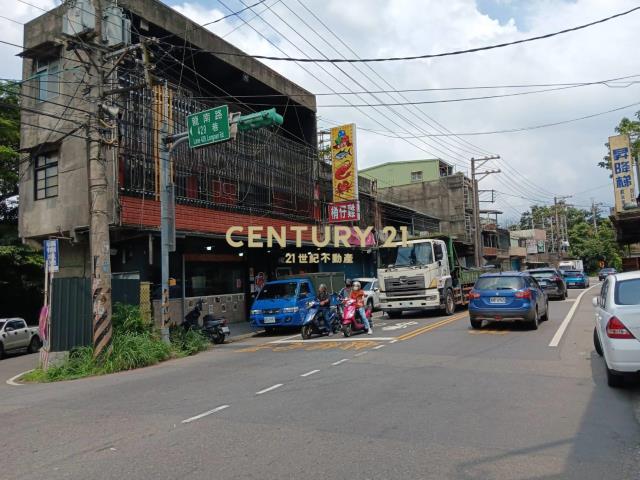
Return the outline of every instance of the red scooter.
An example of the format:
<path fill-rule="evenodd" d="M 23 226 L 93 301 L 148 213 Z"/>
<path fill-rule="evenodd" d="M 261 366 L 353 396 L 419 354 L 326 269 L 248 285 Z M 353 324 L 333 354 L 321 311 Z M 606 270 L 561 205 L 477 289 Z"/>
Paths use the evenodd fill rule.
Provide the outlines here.
<path fill-rule="evenodd" d="M 343 300 L 342 317 L 341 319 L 342 331 L 345 337 L 349 337 L 352 333 L 363 332 L 367 331 L 364 324 L 361 320 L 360 315 L 356 306 L 356 301 L 348 298 Z M 370 308 L 366 308 L 365 311 L 370 327 L 373 328 L 372 316 L 372 312 Z"/>

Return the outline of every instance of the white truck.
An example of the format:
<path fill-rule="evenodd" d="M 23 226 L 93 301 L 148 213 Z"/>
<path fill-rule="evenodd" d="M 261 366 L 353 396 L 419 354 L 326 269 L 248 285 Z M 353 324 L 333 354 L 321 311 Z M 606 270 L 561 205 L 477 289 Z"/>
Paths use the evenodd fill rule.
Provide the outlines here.
<path fill-rule="evenodd" d="M 431 238 L 407 241 L 405 246 L 400 242 L 393 243 L 393 247 L 380 248 L 380 265 L 378 269 L 378 275 L 380 302 L 380 309 L 385 312 L 392 318 L 399 318 L 403 311 L 440 309 L 445 315 L 452 315 L 457 305 L 467 305 L 469 292 L 482 271 L 464 269 L 458 265 L 452 239 L 448 238 L 442 239 Z"/>
<path fill-rule="evenodd" d="M 558 266 L 559 270 L 569 270 L 584 271 L 583 261 L 580 259 L 568 259 L 559 262 Z"/>
<path fill-rule="evenodd" d="M 28 327 L 24 319 L 20 318 L 6 318 L 0 320 L 0 359 L 4 357 L 5 353 L 11 351 L 25 349 L 30 353 L 38 351 L 41 346 L 41 341 L 37 327 Z"/>

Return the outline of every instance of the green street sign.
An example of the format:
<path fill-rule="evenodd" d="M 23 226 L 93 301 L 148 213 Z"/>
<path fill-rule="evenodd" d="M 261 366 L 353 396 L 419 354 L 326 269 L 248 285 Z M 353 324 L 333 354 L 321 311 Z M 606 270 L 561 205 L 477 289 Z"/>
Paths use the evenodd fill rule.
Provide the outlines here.
<path fill-rule="evenodd" d="M 189 147 L 194 148 L 229 140 L 230 138 L 228 105 L 218 107 L 188 115 L 187 120 Z"/>

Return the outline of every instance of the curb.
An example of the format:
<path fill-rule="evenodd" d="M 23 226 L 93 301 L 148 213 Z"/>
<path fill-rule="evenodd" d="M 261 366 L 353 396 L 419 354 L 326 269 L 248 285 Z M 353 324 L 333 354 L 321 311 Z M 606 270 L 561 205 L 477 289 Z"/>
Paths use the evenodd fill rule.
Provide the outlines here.
<path fill-rule="evenodd" d="M 13 386 L 21 386 L 25 384 L 23 383 L 17 383 L 15 380 L 30 372 L 31 372 L 35 369 L 32 369 L 25 371 L 18 374 L 14 376 L 7 380 L 6 379 L 6 384 Z"/>
<path fill-rule="evenodd" d="M 231 342 L 238 340 L 242 340 L 264 332 L 264 330 L 257 330 L 243 334 L 237 335 L 232 336 L 232 338 L 230 338 Z"/>

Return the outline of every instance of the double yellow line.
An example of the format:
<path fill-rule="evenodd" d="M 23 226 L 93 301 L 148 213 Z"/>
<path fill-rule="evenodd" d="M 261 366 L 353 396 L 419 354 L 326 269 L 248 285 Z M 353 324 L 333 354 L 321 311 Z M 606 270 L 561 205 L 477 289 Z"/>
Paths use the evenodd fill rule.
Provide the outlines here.
<path fill-rule="evenodd" d="M 461 313 L 447 318 L 438 322 L 424 326 L 396 338 L 402 341 L 411 339 L 419 335 L 436 329 L 453 322 L 459 320 L 468 316 L 468 312 L 461 312 Z"/>

